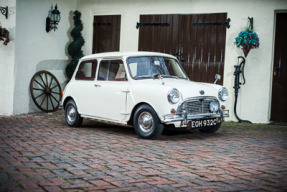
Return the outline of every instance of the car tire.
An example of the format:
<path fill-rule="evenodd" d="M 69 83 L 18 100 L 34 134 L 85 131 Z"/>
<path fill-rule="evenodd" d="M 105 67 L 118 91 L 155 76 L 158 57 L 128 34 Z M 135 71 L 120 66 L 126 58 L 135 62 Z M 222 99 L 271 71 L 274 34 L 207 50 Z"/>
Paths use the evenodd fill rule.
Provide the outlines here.
<path fill-rule="evenodd" d="M 65 106 L 65 119 L 67 124 L 71 127 L 79 127 L 81 124 L 83 120 L 83 119 L 78 112 L 76 104 L 75 104 L 74 100 L 69 100 Z"/>
<path fill-rule="evenodd" d="M 144 139 L 157 139 L 162 133 L 164 129 L 164 125 L 160 122 L 160 120 L 157 115 L 153 108 L 148 105 L 140 105 L 136 110 L 133 117 L 133 125 L 138 136 Z"/>
<path fill-rule="evenodd" d="M 221 122 L 219 123 L 214 126 L 204 127 L 200 128 L 200 131 L 206 133 L 213 133 L 217 131 L 221 126 Z"/>

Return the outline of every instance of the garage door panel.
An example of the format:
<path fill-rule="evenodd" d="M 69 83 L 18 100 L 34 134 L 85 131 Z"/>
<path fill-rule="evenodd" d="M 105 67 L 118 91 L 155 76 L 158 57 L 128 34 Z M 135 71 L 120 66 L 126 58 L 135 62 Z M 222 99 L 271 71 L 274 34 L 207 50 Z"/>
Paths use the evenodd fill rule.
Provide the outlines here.
<path fill-rule="evenodd" d="M 168 23 L 169 27 L 163 26 L 146 26 L 139 29 L 140 36 L 139 41 L 139 50 L 144 51 L 153 51 L 167 53 L 173 55 L 177 55 L 182 62 L 183 67 L 191 80 L 207 82 L 213 82 L 215 74 L 220 74 L 223 78 L 226 30 L 226 26 L 222 25 L 212 25 L 212 23 L 227 21 L 227 13 L 221 13 L 219 14 L 199 14 L 181 15 L 177 14 L 171 15 L 141 15 L 140 22 L 153 23 Z M 223 84 L 223 79 L 220 79 L 219 84 Z M 204 25 L 193 25 L 199 23 Z"/>

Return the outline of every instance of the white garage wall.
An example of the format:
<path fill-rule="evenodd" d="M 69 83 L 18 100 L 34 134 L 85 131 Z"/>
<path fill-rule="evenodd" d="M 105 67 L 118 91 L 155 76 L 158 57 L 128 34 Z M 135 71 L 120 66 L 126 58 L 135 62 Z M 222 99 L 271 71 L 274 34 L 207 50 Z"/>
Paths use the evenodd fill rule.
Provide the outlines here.
<path fill-rule="evenodd" d="M 68 60 L 68 55 L 66 49 L 70 40 L 70 31 L 73 26 L 73 23 L 71 11 L 74 11 L 77 3 L 73 0 L 18 0 L 16 4 L 17 10 L 16 24 L 17 28 L 16 33 L 15 71 L 14 104 L 13 114 L 18 114 L 38 111 L 30 96 L 29 88 L 29 84 L 32 77 L 37 71 L 43 70 L 47 70 L 53 73 L 57 77 L 61 84 L 65 84 L 64 68 L 66 67 Z M 47 33 L 45 29 L 48 12 L 56 3 L 61 14 L 61 19 L 58 26 L 58 30 Z"/>
<path fill-rule="evenodd" d="M 247 26 L 248 17 L 253 17 L 255 29 L 259 36 L 261 45 L 259 49 L 251 50 L 246 60 L 245 76 L 247 81 L 245 85 L 241 86 L 237 111 L 240 118 L 250 120 L 256 123 L 265 123 L 269 122 L 271 93 L 272 89 L 272 70 L 274 22 L 274 14 L 275 10 L 287 10 L 287 0 L 256 0 L 252 1 L 248 0 L 204 0 L 206 1 L 198 0 L 184 0 L 180 1 L 168 0 L 160 0 L 156 1 L 148 0 L 123 0 L 119 1 L 113 0 L 77 0 L 77 9 L 81 11 L 84 23 L 84 28 L 83 35 L 86 41 L 84 49 L 85 54 L 91 54 L 92 50 L 93 20 L 93 15 L 114 15 L 118 14 L 122 16 L 121 25 L 120 51 L 138 51 L 138 31 L 135 26 L 138 21 L 141 14 L 185 14 L 208 13 L 217 13 L 226 12 L 231 20 L 231 28 L 227 29 L 226 40 L 225 68 L 224 73 L 224 84 L 230 91 L 229 108 L 232 116 L 227 120 L 237 120 L 233 114 L 234 96 L 234 74 L 234 65 L 237 64 L 237 57 L 243 55 L 242 51 L 234 45 L 235 38 L 243 27 Z"/>

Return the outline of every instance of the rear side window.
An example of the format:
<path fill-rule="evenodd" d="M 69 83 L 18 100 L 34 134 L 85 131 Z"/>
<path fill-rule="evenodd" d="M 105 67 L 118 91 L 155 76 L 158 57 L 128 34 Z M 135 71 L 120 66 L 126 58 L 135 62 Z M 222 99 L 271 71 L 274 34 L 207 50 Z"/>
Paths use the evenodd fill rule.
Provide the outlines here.
<path fill-rule="evenodd" d="M 126 74 L 123 62 L 121 61 L 123 60 L 102 60 L 99 67 L 99 71 L 98 80 L 103 81 L 125 81 Z"/>
<path fill-rule="evenodd" d="M 95 60 L 91 61 L 85 61 L 80 64 L 78 70 L 76 74 L 76 80 L 94 80 L 95 78 L 96 71 L 97 67 L 97 61 Z"/>

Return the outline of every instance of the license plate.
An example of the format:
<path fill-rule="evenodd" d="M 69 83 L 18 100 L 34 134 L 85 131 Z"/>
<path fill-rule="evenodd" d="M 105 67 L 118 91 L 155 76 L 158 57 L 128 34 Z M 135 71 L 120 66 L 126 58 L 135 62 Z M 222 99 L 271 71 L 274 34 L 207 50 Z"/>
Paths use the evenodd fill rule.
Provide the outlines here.
<path fill-rule="evenodd" d="M 217 124 L 218 120 L 216 117 L 215 119 L 211 119 L 197 120 L 192 120 L 191 123 L 191 128 L 205 127 L 210 126 L 215 126 Z"/>

